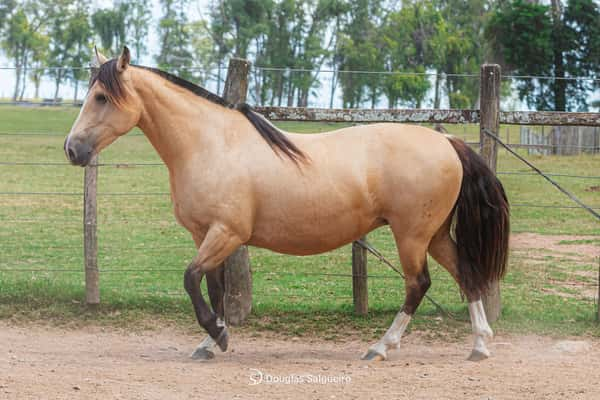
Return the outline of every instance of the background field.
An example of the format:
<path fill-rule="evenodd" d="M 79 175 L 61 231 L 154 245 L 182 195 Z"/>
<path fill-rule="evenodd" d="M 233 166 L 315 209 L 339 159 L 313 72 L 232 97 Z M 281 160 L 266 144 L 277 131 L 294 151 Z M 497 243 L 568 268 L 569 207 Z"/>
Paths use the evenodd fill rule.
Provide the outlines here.
<path fill-rule="evenodd" d="M 195 329 L 190 306 L 182 288 L 182 273 L 194 254 L 194 246 L 187 232 L 175 223 L 171 208 L 166 169 L 163 165 L 103 166 L 99 170 L 98 206 L 99 266 L 101 270 L 101 306 L 92 311 L 83 306 L 82 193 L 83 169 L 66 166 L 61 144 L 79 110 L 72 108 L 42 108 L 0 107 L 0 305 L 0 318 L 35 318 L 63 322 L 91 320 L 121 325 L 134 321 L 136 325 L 155 318 L 167 319 Z M 403 301 L 403 281 L 393 272 L 373 259 L 369 260 L 369 318 L 352 316 L 351 253 L 347 246 L 327 254 L 309 257 L 284 256 L 260 249 L 251 248 L 254 289 L 254 313 L 249 322 L 250 328 L 275 330 L 295 335 L 317 332 L 328 339 L 343 336 L 350 330 L 366 335 L 378 335 L 386 328 Z M 503 285 L 504 311 L 496 330 L 600 335 L 594 316 L 598 261 L 592 256 L 565 252 L 519 250 L 512 253 L 507 277 Z M 512 204 L 512 228 L 514 233 L 525 232 L 547 235 L 588 235 L 563 239 L 564 245 L 583 243 L 600 248 L 600 224 L 582 210 L 574 208 L 572 203 L 538 176 L 526 174 L 529 169 L 501 150 L 497 167 Z M 430 332 L 465 332 L 468 328 L 466 307 L 449 275 L 431 260 L 433 286 L 429 294 L 457 318 L 447 318 L 424 299 L 412 329 L 431 328 Z M 100 163 L 160 163 L 159 158 L 141 133 L 135 130 L 109 147 L 100 157 Z M 600 155 L 528 157 L 544 171 L 579 176 L 600 175 Z M 559 181 L 593 207 L 600 207 L 600 178 L 555 177 Z M 383 228 L 369 236 L 369 240 L 391 260 L 397 260 L 389 231 Z M 344 125 L 311 123 L 280 123 L 285 130 L 310 133 L 334 129 Z M 445 126 L 451 133 L 471 141 L 477 141 L 478 126 Z M 502 127 L 501 135 L 517 142 L 519 127 Z M 51 165 L 13 165 L 20 162 L 56 163 Z"/>

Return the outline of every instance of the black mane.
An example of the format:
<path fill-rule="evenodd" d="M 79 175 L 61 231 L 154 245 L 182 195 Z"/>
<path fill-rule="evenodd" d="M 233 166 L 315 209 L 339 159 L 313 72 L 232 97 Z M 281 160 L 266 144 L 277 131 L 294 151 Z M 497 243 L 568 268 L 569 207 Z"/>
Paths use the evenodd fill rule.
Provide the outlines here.
<path fill-rule="evenodd" d="M 260 114 L 253 110 L 251 106 L 245 103 L 235 104 L 230 103 L 222 97 L 215 94 L 198 85 L 166 72 L 155 68 L 133 65 L 134 67 L 146 70 L 156 74 L 172 83 L 189 91 L 200 97 L 227 108 L 236 109 L 244 115 L 274 151 L 283 153 L 294 162 L 305 161 L 307 156 L 282 132 Z M 98 68 L 93 68 L 90 83 L 90 88 L 95 82 L 100 82 L 114 102 L 118 104 L 125 96 L 125 92 L 119 78 L 119 74 L 117 70 L 116 59 L 111 59 Z"/>

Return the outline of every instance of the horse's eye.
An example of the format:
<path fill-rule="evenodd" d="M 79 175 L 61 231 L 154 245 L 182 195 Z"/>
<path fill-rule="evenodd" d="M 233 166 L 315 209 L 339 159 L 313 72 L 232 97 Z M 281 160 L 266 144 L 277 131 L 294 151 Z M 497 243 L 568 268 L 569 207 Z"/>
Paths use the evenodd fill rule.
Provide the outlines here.
<path fill-rule="evenodd" d="M 103 104 L 107 103 L 107 99 L 105 95 L 101 94 L 99 94 L 95 96 L 95 100 L 99 103 Z"/>

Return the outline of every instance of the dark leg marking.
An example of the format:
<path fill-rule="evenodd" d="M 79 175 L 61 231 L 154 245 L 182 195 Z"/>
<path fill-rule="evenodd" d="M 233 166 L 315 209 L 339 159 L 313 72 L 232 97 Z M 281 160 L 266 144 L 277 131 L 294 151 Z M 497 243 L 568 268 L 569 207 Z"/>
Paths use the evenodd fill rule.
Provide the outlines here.
<path fill-rule="evenodd" d="M 427 263 L 425 263 L 420 273 L 412 279 L 407 278 L 406 285 L 406 291 L 405 302 L 401 310 L 402 311 L 409 315 L 413 315 L 424 297 L 431 284 L 430 276 L 428 270 Z"/>
<path fill-rule="evenodd" d="M 224 320 L 224 266 L 223 264 L 216 269 L 206 273 L 207 281 L 208 292 L 212 308 L 214 313 L 216 313 L 218 317 Z"/>
<path fill-rule="evenodd" d="M 187 269 L 184 275 L 184 286 L 186 291 L 190 297 L 198 322 L 216 342 L 224 352 L 227 347 L 227 332 L 225 328 L 217 326 L 217 315 L 210 310 L 203 297 L 200 288 L 201 281 L 204 274 L 193 264 L 190 264 Z"/>

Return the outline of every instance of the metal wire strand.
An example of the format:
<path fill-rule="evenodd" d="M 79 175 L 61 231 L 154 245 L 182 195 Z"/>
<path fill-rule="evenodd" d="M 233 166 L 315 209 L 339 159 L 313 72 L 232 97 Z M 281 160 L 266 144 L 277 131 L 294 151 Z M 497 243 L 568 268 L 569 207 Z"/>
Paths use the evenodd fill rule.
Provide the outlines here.
<path fill-rule="evenodd" d="M 493 132 L 486 128 L 481 129 L 484 133 L 492 138 L 514 156 L 527 165 L 540 175 L 543 177 L 559 190 L 580 206 L 582 208 L 586 210 L 600 221 L 600 214 L 596 212 L 593 208 L 589 206 L 584 203 L 572 193 L 565 189 L 555 181 L 547 175 L 543 173 L 540 169 L 513 150 L 510 146 L 506 144 Z"/>

